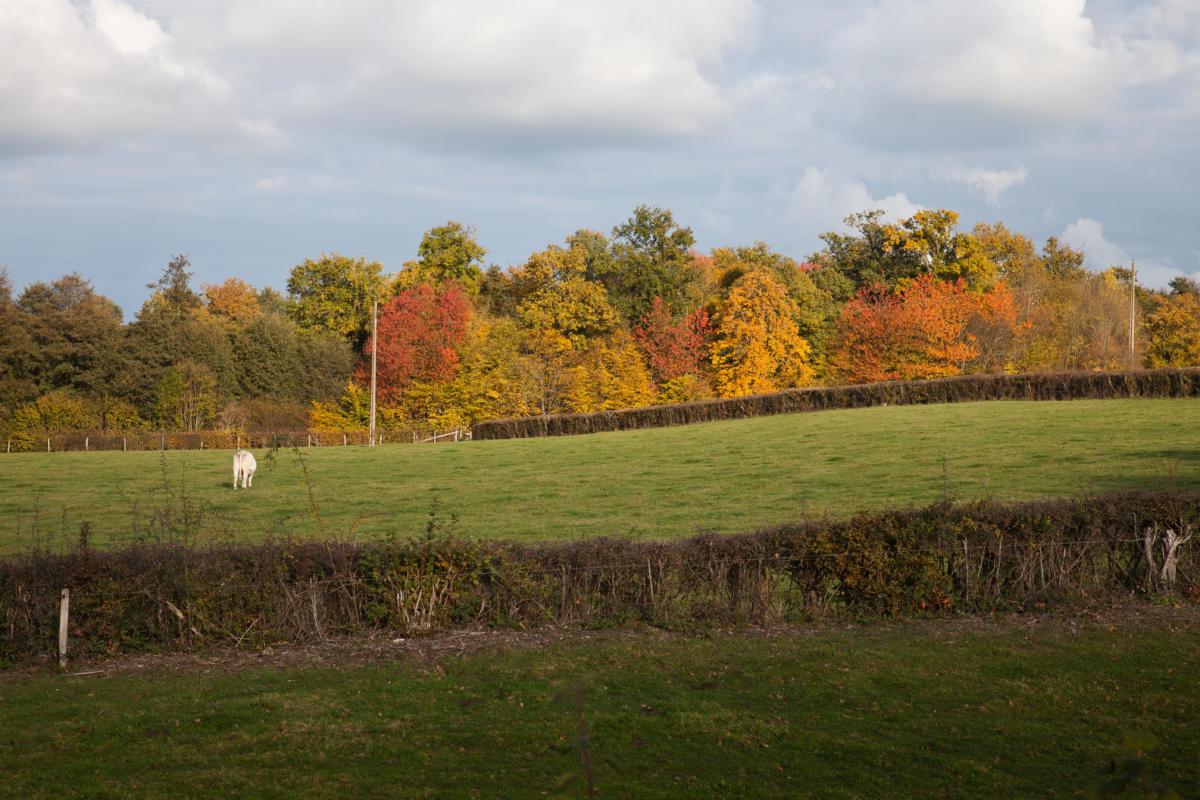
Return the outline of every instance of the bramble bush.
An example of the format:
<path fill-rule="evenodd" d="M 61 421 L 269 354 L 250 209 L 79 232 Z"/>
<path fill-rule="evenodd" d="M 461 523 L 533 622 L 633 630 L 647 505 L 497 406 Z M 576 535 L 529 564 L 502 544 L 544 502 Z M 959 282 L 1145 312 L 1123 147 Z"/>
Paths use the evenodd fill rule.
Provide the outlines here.
<path fill-rule="evenodd" d="M 909 615 L 982 612 L 1100 603 L 1123 597 L 1173 592 L 1180 598 L 1200 599 L 1200 560 L 1188 542 L 1176 549 L 1173 581 L 1162 570 L 1168 529 L 1181 538 L 1200 528 L 1200 492 L 1129 493 L 1021 503 L 976 502 L 863 513 L 847 519 L 810 520 L 739 535 L 701 535 L 683 541 L 655 542 L 607 538 L 529 545 L 463 538 L 435 512 L 422 538 L 364 543 L 278 541 L 252 545 L 185 546 L 162 536 L 143 545 L 110 551 L 90 549 L 84 539 L 73 553 L 38 551 L 0 562 L 0 661 L 15 662 L 51 657 L 55 649 L 60 590 L 70 588 L 72 653 L 92 655 L 301 641 L 384 630 L 411 634 L 467 627 L 604 626 L 634 622 L 667 627 L 797 621 L 830 615 Z"/>

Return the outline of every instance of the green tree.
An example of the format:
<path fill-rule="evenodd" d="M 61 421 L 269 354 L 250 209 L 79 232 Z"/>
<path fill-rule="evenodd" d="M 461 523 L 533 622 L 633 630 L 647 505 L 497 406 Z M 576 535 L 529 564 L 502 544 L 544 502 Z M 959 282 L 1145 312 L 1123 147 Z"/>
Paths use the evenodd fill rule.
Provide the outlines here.
<path fill-rule="evenodd" d="M 350 338 L 355 350 L 360 350 L 369 333 L 373 300 L 385 301 L 385 278 L 381 264 L 334 253 L 307 260 L 292 268 L 287 284 L 289 316 L 303 329 L 329 331 Z"/>
<path fill-rule="evenodd" d="M 699 272 L 690 254 L 695 238 L 690 228 L 679 226 L 669 210 L 643 205 L 637 207 L 630 219 L 613 229 L 612 262 L 598 265 L 602 271 L 595 274 L 605 285 L 613 303 L 627 321 L 640 319 L 650 309 L 655 297 L 661 297 L 670 312 L 675 315 L 684 313 L 697 303 L 700 287 Z"/>
<path fill-rule="evenodd" d="M 428 283 L 438 287 L 449 282 L 457 283 L 473 297 L 478 295 L 484 279 L 482 266 L 486 251 L 476 240 L 474 229 L 453 220 L 444 225 L 433 228 L 424 234 L 418 248 L 418 257 L 416 261 L 406 263 L 400 277 L 401 286 L 407 288 L 419 283 Z"/>
<path fill-rule="evenodd" d="M 31 367 L 42 392 L 65 388 L 108 395 L 113 388 L 109 384 L 114 378 L 121 349 L 122 317 L 120 309 L 109 300 L 95 293 L 90 283 L 75 272 L 50 283 L 38 282 L 27 286 L 16 303 L 25 314 L 34 352 Z"/>
<path fill-rule="evenodd" d="M 27 315 L 13 302 L 11 281 L 6 270 L 0 267 L 0 412 L 11 412 L 18 404 L 34 399 L 38 394 L 34 371 L 36 356 L 32 337 L 29 331 L 30 323 Z"/>
<path fill-rule="evenodd" d="M 273 399 L 291 401 L 311 400 L 305 380 L 300 333 L 288 319 L 272 314 L 263 314 L 252 319 L 233 334 L 232 347 L 235 360 L 239 394 L 244 397 Z"/>
<path fill-rule="evenodd" d="M 884 211 L 878 209 L 849 215 L 844 221 L 855 233 L 826 232 L 821 237 L 827 246 L 817 259 L 849 277 L 858 288 L 881 284 L 891 289 L 902 288 L 920 275 L 931 275 L 942 280 L 964 280 L 972 290 L 981 291 L 991 287 L 999 276 L 999 266 L 990 259 L 979 241 L 968 234 L 957 232 L 958 213 L 944 209 L 919 211 L 909 218 L 893 223 L 883 222 Z"/>
<path fill-rule="evenodd" d="M 181 316 L 188 314 L 202 305 L 201 297 L 190 287 L 191 272 L 187 269 L 190 265 L 190 259 L 185 255 L 181 254 L 173 257 L 168 263 L 158 281 L 145 285 L 153 291 L 152 301 L 168 306 Z"/>
<path fill-rule="evenodd" d="M 189 431 L 201 430 L 211 425 L 215 419 L 219 405 L 216 377 L 206 365 L 190 360 L 186 360 L 167 370 L 159 382 L 157 389 L 157 418 L 161 426 Z"/>
<path fill-rule="evenodd" d="M 1200 296 L 1200 279 L 1186 277 L 1184 276 L 1177 276 L 1168 283 L 1170 295 L 1174 296 L 1191 294 L 1190 295 Z"/>

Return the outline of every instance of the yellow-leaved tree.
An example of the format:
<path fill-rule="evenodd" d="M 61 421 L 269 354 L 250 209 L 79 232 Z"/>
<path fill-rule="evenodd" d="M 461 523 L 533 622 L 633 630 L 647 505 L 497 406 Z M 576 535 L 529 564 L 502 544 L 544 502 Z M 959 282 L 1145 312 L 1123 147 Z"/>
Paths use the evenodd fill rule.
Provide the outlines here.
<path fill-rule="evenodd" d="M 1146 321 L 1147 341 L 1145 355 L 1146 365 L 1150 367 L 1184 367 L 1200 365 L 1200 294 L 1182 293 L 1167 298 L 1163 303 Z"/>
<path fill-rule="evenodd" d="M 629 333 L 619 332 L 609 341 L 596 344 L 571 371 L 566 403 L 568 410 L 575 412 L 586 412 L 641 407 L 653 404 L 655 400 L 655 388 L 641 353 Z"/>
<path fill-rule="evenodd" d="M 715 321 L 716 334 L 712 345 L 711 358 L 718 393 L 725 397 L 771 392 L 806 384 L 812 379 L 811 348 L 807 340 L 800 335 L 796 321 L 798 310 L 783 284 L 765 272 L 751 270 L 732 285 L 724 302 L 718 308 Z"/>

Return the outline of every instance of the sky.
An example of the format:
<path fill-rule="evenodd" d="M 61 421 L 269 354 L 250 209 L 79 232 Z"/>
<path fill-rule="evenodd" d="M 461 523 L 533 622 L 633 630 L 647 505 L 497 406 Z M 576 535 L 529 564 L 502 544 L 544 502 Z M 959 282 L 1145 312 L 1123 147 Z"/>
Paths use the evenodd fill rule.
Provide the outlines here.
<path fill-rule="evenodd" d="M 958 209 L 964 225 L 999 220 L 1039 241 L 1053 235 L 1084 251 L 1093 269 L 1136 259 L 1143 283 L 1161 288 L 1174 276 L 1200 274 L 1200 0 L 791 0 L 136 0 L 0 0 L 0 261 L 17 287 L 78 270 L 132 315 L 172 254 L 187 253 L 199 284 L 237 276 L 256 285 L 283 288 L 291 266 L 327 251 L 367 257 L 394 271 L 414 255 L 423 231 L 452 219 L 473 226 L 490 262 L 509 267 L 582 227 L 608 231 L 642 203 L 670 208 L 703 249 L 760 242 L 802 259 L 849 213 L 877 207 L 898 218 L 924 207 Z"/>

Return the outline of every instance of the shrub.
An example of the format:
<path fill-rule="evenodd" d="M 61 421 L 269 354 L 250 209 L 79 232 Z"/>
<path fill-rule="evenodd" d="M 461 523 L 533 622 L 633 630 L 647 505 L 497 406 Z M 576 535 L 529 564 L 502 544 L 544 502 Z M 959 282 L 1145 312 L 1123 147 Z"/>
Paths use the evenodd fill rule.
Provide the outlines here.
<path fill-rule="evenodd" d="M 1083 373 L 963 376 L 924 381 L 900 381 L 844 386 L 794 389 L 768 394 L 584 414 L 549 415 L 488 421 L 473 425 L 474 440 L 581 434 L 665 426 L 788 413 L 873 406 L 965 402 L 989 400 L 1055 400 L 1146 397 L 1200 397 L 1200 367 L 1107 373 Z"/>
<path fill-rule="evenodd" d="M 1173 589 L 1188 598 L 1200 593 L 1197 548 L 1188 544 L 1177 549 L 1173 583 L 1162 568 L 1168 529 L 1182 536 L 1200 527 L 1200 491 L 1120 494 L 1013 504 L 986 502 L 864 513 L 847 519 L 809 521 L 733 536 L 706 535 L 670 542 L 600 539 L 534 545 L 462 540 L 433 525 L 423 539 L 359 544 L 348 542 L 284 542 L 192 548 L 151 543 L 123 550 L 95 551 L 82 545 L 71 554 L 34 553 L 0 562 L 0 661 L 14 662 L 53 656 L 60 589 L 71 588 L 72 652 L 89 655 L 305 640 L 382 630 L 418 633 L 470 626 L 609 625 L 635 621 L 664 626 L 692 626 L 699 623 L 772 623 L 835 613 L 897 615 L 1030 609 L 1048 604 L 1085 604 Z"/>

